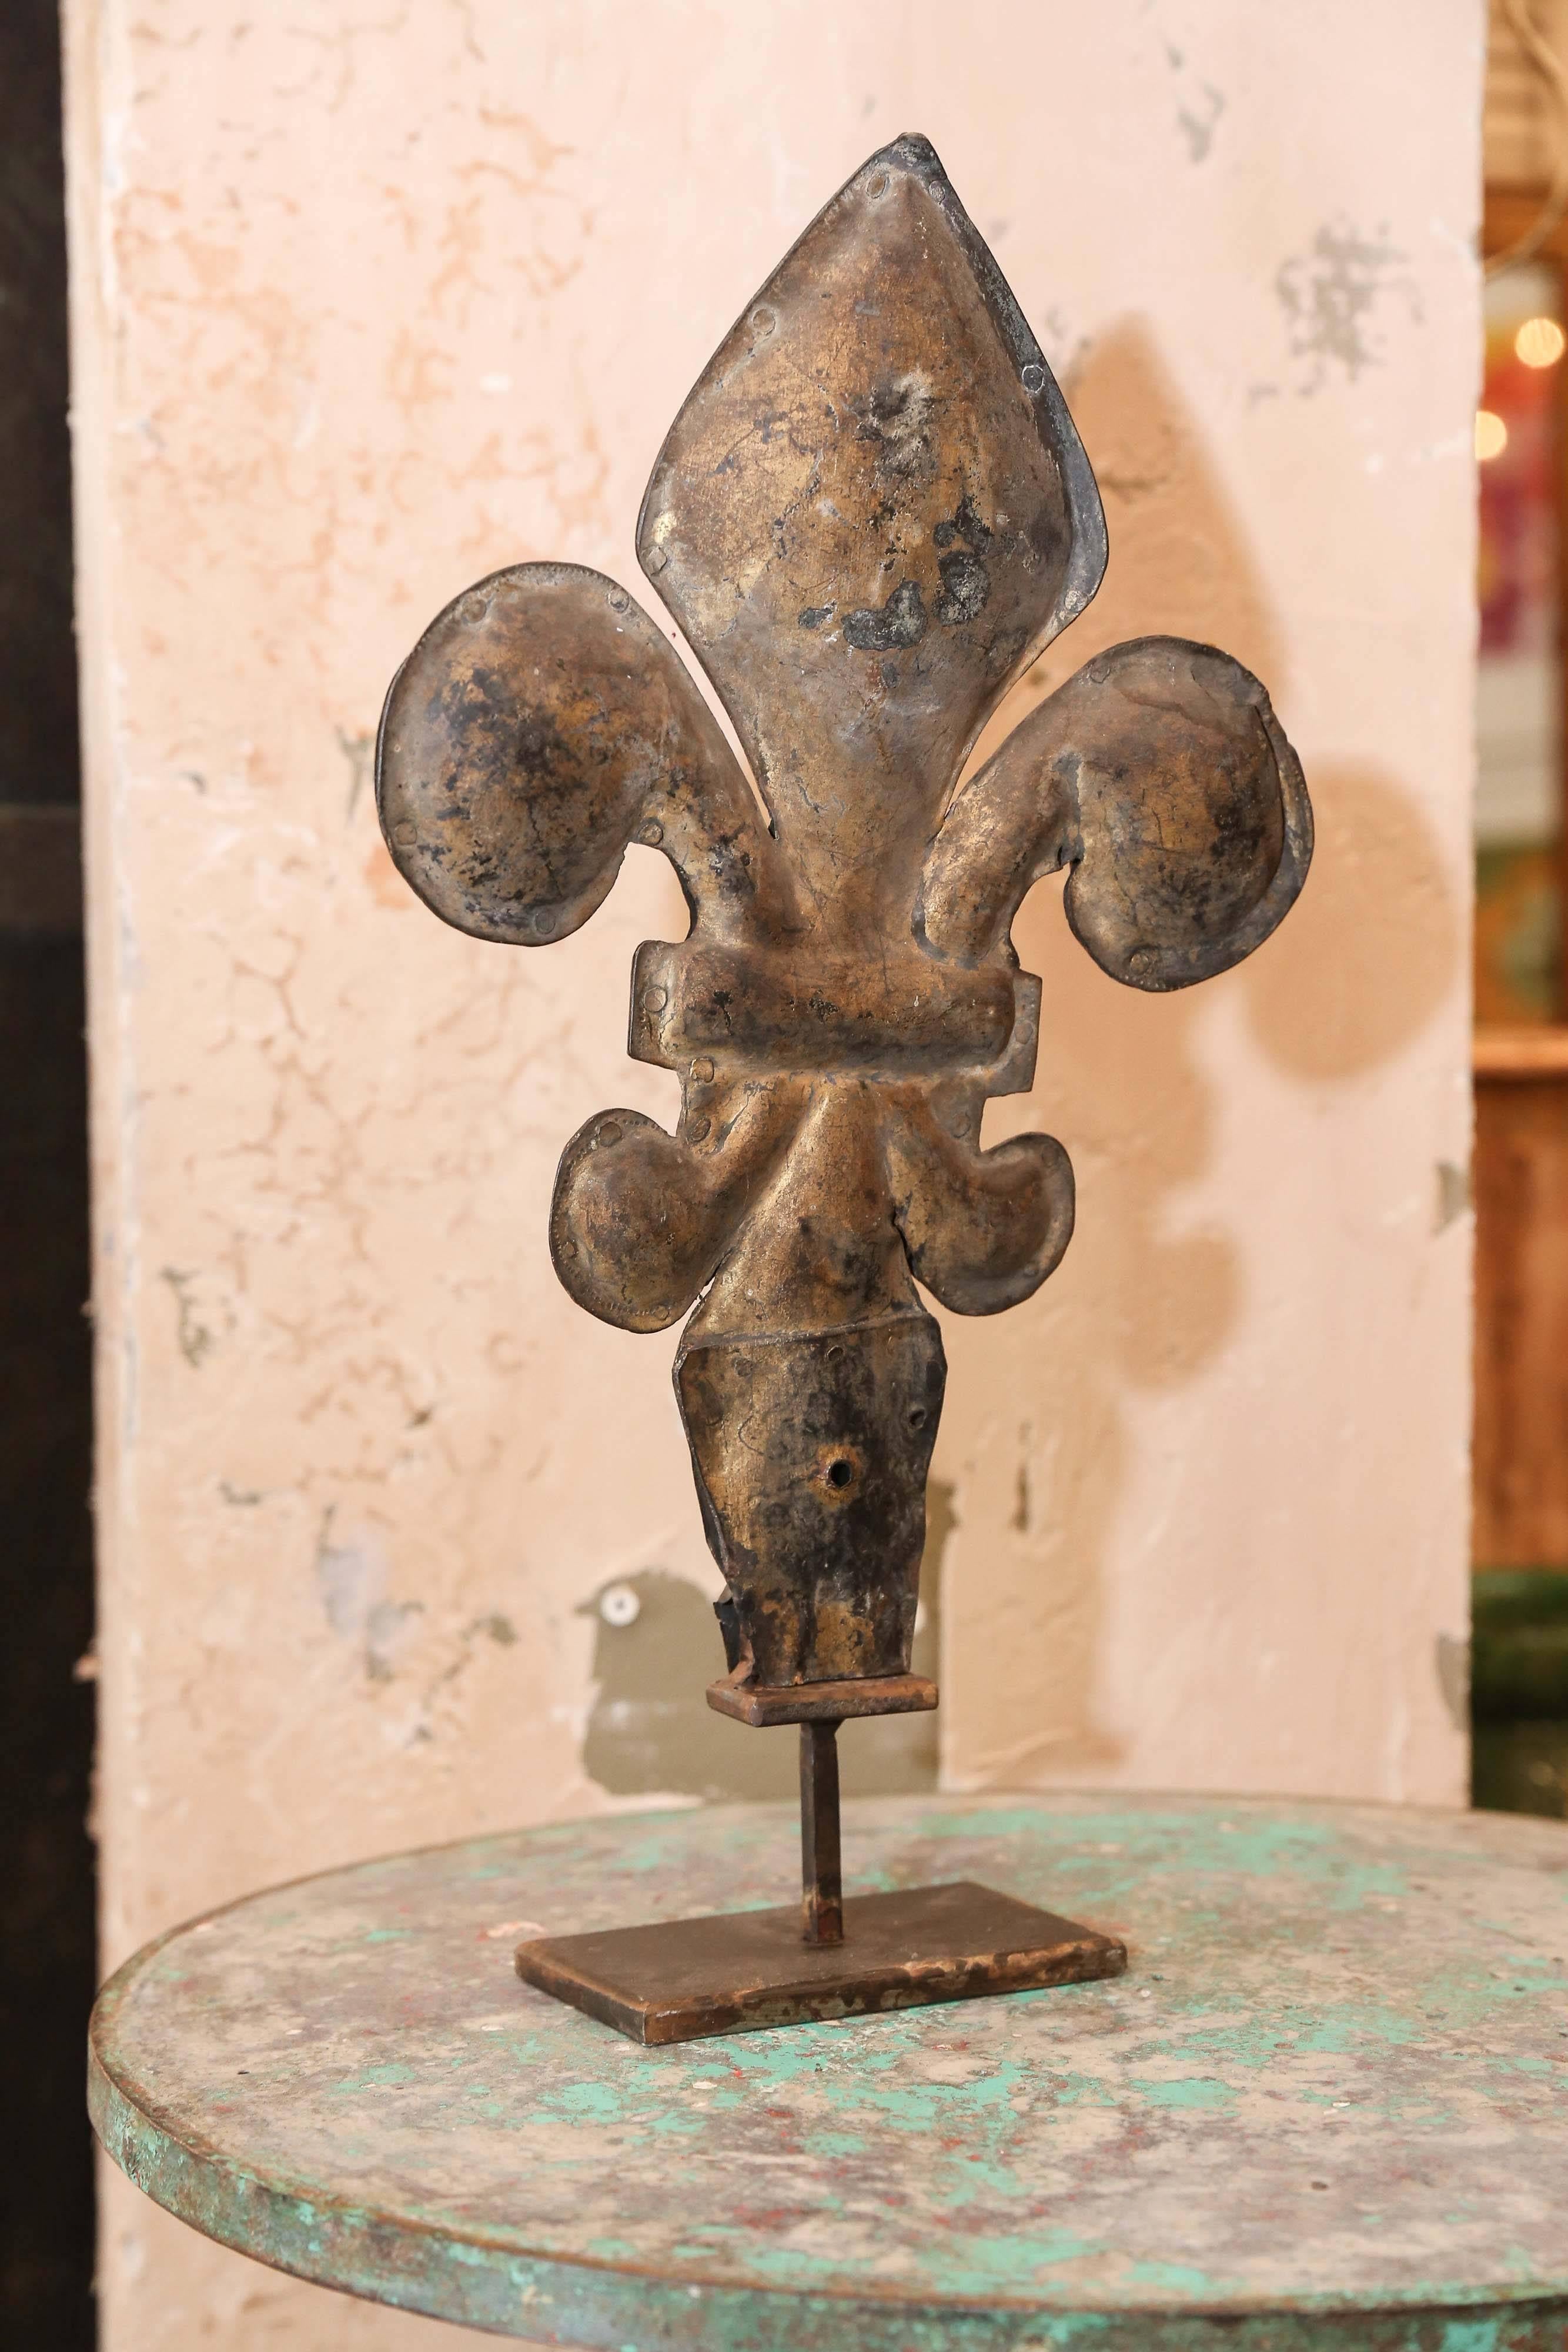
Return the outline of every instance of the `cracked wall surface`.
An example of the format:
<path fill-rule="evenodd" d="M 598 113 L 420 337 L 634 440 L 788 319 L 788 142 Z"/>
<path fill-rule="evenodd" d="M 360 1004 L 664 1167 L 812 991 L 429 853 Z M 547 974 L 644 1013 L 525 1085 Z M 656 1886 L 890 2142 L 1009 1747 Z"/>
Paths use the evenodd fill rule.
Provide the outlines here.
<path fill-rule="evenodd" d="M 1101 598 L 1040 667 L 1051 685 L 1115 638 L 1167 630 L 1224 645 L 1268 680 L 1319 808 L 1319 859 L 1299 909 L 1252 963 L 1187 996 L 1124 992 L 1081 955 L 1046 885 L 1016 929 L 1046 997 L 1035 1093 L 991 1107 L 987 1138 L 1043 1125 L 1076 1162 L 1079 1230 L 1061 1269 L 1030 1304 L 992 1322 L 944 1321 L 951 1373 L 939 1446 L 941 1767 L 949 1785 L 1071 1781 L 1459 1799 L 1465 1749 L 1437 1662 L 1464 1638 L 1469 1219 L 1466 1037 L 1479 6 L 1259 10 L 1247 0 L 1103 0 L 1092 10 L 779 0 L 775 7 L 489 0 L 278 10 L 214 0 L 68 0 L 68 116 L 95 1121 L 105 1958 L 253 1885 L 399 1844 L 760 1781 L 719 1745 L 769 1737 L 663 1714 L 669 1675 L 713 1590 L 668 1378 L 674 1337 L 632 1339 L 575 1310 L 547 1264 L 545 1211 L 561 1143 L 609 1103 L 673 1117 L 673 1083 L 622 1054 L 631 952 L 683 923 L 663 862 L 639 849 L 592 923 L 545 954 L 480 945 L 431 921 L 396 878 L 375 830 L 368 757 L 383 688 L 426 620 L 471 579 L 524 557 L 595 564 L 651 603 L 632 555 L 636 505 L 664 428 L 715 344 L 821 202 L 881 142 L 928 132 L 1059 368 L 1105 493 L 1113 558 Z M 110 2350 L 412 2344 L 433 2326 L 344 2305 L 209 2248 L 112 2184 L 101 2270 Z M 937 1767 L 915 1747 L 866 1768 L 878 1785 Z"/>

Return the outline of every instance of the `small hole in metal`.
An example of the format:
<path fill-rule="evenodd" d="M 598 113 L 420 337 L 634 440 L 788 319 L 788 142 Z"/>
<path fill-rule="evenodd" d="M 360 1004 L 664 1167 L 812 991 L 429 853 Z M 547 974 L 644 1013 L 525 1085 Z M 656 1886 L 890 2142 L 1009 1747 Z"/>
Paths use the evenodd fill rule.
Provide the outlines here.
<path fill-rule="evenodd" d="M 912 1430 L 919 1430 L 925 1425 L 926 1415 L 925 1408 L 918 1405 L 911 1408 L 908 1413 L 908 1424 Z"/>
<path fill-rule="evenodd" d="M 1036 394 L 1042 390 L 1045 383 L 1045 371 L 1041 365 L 1031 363 L 1023 368 L 1021 375 L 1022 383 L 1027 392 Z"/>
<path fill-rule="evenodd" d="M 887 173 L 879 172 L 868 184 L 866 192 L 869 198 L 874 201 L 879 200 L 886 194 L 890 184 Z"/>
<path fill-rule="evenodd" d="M 826 1475 L 829 1483 L 837 1489 L 843 1489 L 852 1482 L 853 1467 L 848 1460 L 838 1458 L 828 1464 Z"/>

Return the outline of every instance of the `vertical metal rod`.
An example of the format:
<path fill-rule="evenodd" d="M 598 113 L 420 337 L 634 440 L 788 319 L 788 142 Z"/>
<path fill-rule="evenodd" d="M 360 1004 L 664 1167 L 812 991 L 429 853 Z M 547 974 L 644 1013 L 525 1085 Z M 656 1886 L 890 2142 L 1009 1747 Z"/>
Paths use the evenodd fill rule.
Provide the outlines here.
<path fill-rule="evenodd" d="M 806 1942 L 825 1945 L 842 1942 L 842 1921 L 839 1773 L 836 1738 L 838 1719 L 801 1723 L 800 1759 L 803 1896 L 803 1930 Z"/>

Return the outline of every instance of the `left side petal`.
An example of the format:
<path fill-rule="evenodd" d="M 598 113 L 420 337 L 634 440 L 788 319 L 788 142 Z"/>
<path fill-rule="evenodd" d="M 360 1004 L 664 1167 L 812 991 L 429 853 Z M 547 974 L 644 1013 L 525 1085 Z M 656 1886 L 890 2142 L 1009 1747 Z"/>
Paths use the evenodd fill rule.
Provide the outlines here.
<path fill-rule="evenodd" d="M 786 869 L 723 733 L 680 659 L 634 600 L 605 576 L 576 566 L 539 562 L 499 572 L 457 598 L 430 625 L 394 678 L 383 712 L 377 751 L 377 804 L 391 856 L 412 887 L 444 920 L 481 940 L 540 945 L 575 931 L 609 893 L 632 840 L 659 847 L 676 867 L 698 922 L 710 939 L 743 938 L 755 919 L 777 919 L 792 898 Z"/>

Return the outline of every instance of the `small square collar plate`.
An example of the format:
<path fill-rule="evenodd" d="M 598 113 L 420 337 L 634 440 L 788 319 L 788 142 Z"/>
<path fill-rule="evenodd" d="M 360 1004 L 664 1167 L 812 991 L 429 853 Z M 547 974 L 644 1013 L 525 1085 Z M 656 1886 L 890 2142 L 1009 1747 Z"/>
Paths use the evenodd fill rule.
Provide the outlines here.
<path fill-rule="evenodd" d="M 517 1972 L 528 1982 L 645 2045 L 667 2044 L 719 2034 L 857 2016 L 1111 1977 L 1126 1968 L 1126 1947 L 1118 1939 L 972 1882 L 957 1883 L 852 1897 L 844 1904 L 844 1940 L 833 1946 L 805 1943 L 799 1906 L 710 1916 L 526 1942 L 516 1950 Z"/>

